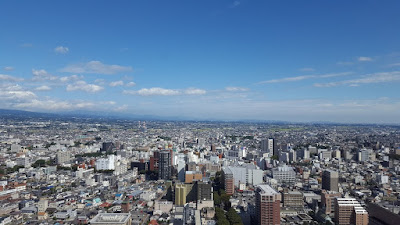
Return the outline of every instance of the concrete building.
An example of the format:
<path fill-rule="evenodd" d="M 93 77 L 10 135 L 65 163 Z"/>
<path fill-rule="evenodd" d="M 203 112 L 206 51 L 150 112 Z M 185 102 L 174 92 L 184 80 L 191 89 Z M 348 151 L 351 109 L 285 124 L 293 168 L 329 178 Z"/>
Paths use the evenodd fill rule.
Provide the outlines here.
<path fill-rule="evenodd" d="M 339 190 L 338 184 L 339 180 L 339 175 L 337 171 L 329 170 L 324 170 L 322 176 L 322 189 L 331 191 L 335 191 L 338 192 Z"/>
<path fill-rule="evenodd" d="M 256 186 L 256 218 L 257 224 L 262 225 L 280 225 L 280 208 L 281 194 L 276 191 L 266 184 Z"/>
<path fill-rule="evenodd" d="M 70 152 L 64 151 L 58 151 L 56 155 L 56 163 L 59 164 L 67 163 L 71 160 L 71 156 Z"/>
<path fill-rule="evenodd" d="M 285 165 L 284 166 L 280 166 L 272 169 L 272 177 L 281 183 L 294 183 L 296 174 L 293 168 Z"/>
<path fill-rule="evenodd" d="M 115 155 L 110 155 L 106 158 L 101 158 L 97 159 L 95 164 L 96 168 L 96 170 L 114 170 L 115 168 Z"/>
<path fill-rule="evenodd" d="M 368 225 L 368 213 L 360 204 L 356 199 L 352 198 L 336 198 L 335 201 L 335 220 L 336 224 L 341 225 L 347 225 L 351 224 L 360 225 Z"/>
<path fill-rule="evenodd" d="M 333 216 L 335 211 L 335 198 L 340 198 L 341 196 L 341 194 L 337 192 L 333 191 L 322 190 L 321 197 L 321 204 L 324 209 L 324 212 L 326 215 Z"/>
<path fill-rule="evenodd" d="M 286 207 L 296 208 L 301 209 L 304 207 L 303 195 L 304 194 L 298 191 L 291 191 L 283 193 L 283 206 Z"/>
<path fill-rule="evenodd" d="M 195 199 L 194 198 L 193 193 L 192 188 L 193 190 L 193 184 L 190 184 L 178 183 L 176 184 L 175 185 L 175 205 L 178 206 L 183 206 L 188 202 Z"/>

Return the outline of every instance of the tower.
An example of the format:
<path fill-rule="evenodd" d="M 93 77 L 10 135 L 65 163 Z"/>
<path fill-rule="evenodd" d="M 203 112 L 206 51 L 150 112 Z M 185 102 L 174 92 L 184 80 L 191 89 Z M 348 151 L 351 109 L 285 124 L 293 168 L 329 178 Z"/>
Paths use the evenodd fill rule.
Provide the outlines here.
<path fill-rule="evenodd" d="M 280 208 L 281 194 L 276 191 L 266 184 L 256 186 L 256 216 L 257 224 L 264 225 L 280 225 Z"/>

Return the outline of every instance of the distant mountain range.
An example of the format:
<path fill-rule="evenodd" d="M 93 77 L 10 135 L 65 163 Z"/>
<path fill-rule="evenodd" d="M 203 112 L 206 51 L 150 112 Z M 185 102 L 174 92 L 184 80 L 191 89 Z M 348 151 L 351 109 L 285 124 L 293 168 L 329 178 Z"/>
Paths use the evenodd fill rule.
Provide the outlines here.
<path fill-rule="evenodd" d="M 4 109 L 0 109 L 0 119 L 34 119 L 32 118 L 40 119 L 84 119 L 107 120 L 109 119 L 114 120 L 143 120 L 166 121 L 186 121 L 209 122 L 228 122 L 251 123 L 265 123 L 281 125 L 286 124 L 286 125 L 290 124 L 327 125 L 349 125 L 348 123 L 329 122 L 325 121 L 303 122 L 294 122 L 274 120 L 229 120 L 207 119 L 200 119 L 184 117 L 173 116 L 167 117 L 169 116 L 141 115 L 137 115 L 125 113 L 107 112 L 85 111 L 75 111 L 52 113 L 38 112 L 26 111 L 22 110 Z M 350 125 L 389 125 L 399 126 L 399 124 L 375 124 L 357 123 L 356 123 Z"/>

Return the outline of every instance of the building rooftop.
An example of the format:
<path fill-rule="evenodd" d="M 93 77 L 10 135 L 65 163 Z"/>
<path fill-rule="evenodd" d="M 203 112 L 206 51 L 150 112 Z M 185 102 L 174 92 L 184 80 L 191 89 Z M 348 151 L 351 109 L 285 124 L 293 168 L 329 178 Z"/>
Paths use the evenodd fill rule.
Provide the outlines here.
<path fill-rule="evenodd" d="M 272 195 L 277 194 L 279 193 L 276 191 L 271 187 L 270 186 L 265 184 L 260 184 L 262 185 L 258 185 L 259 189 L 260 189 L 262 194 Z"/>
<path fill-rule="evenodd" d="M 128 221 L 131 216 L 129 213 L 100 213 L 94 217 L 90 222 L 91 224 L 95 223 L 96 224 L 106 224 L 115 223 L 113 224 L 119 223 L 124 224 Z"/>

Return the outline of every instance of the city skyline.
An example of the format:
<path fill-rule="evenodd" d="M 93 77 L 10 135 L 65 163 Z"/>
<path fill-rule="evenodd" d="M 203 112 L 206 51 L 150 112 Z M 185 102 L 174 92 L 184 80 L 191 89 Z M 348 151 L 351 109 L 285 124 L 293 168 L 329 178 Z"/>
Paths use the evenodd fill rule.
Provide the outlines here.
<path fill-rule="evenodd" d="M 13 2 L 0 2 L 0 24 L 5 35 L 0 35 L 0 108 L 45 112 L 86 111 L 200 119 L 239 120 L 275 120 L 299 122 L 316 121 L 376 123 L 399 123 L 400 100 L 397 89 L 400 79 L 400 37 L 399 3 L 393 0 L 384 3 L 370 1 L 302 2 L 291 2 L 290 7 L 281 2 L 223 1 L 180 2 L 176 1 L 160 2 L 151 1 L 141 2 L 124 1 L 116 3 L 101 1 L 35 2 L 25 1 L 23 5 Z"/>

